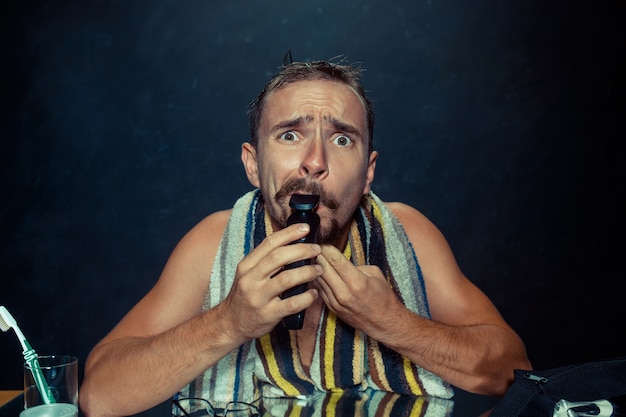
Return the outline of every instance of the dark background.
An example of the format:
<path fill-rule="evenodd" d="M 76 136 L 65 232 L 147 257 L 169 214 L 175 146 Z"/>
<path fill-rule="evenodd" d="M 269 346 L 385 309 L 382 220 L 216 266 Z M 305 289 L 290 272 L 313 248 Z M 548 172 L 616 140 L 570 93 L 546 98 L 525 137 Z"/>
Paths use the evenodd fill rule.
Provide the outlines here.
<path fill-rule="evenodd" d="M 196 222 L 215 210 L 227 208 L 249 187 L 239 160 L 240 144 L 248 138 L 245 110 L 290 47 L 296 60 L 327 59 L 340 55 L 366 68 L 363 81 L 377 107 L 375 147 L 380 153 L 374 189 L 384 200 L 403 200 L 425 213 L 446 235 L 465 274 L 491 297 L 506 319 L 522 335 L 534 366 L 544 368 L 626 354 L 623 326 L 626 310 L 624 299 L 625 128 L 624 124 L 625 17 L 619 1 L 497 1 L 433 0 L 299 1 L 65 1 L 7 2 L 3 8 L 0 176 L 0 303 L 10 309 L 37 352 L 77 354 L 83 366 L 89 351 L 154 283 L 175 244 Z M 22 387 L 21 350 L 13 334 L 2 334 L 0 342 L 0 389 Z"/>

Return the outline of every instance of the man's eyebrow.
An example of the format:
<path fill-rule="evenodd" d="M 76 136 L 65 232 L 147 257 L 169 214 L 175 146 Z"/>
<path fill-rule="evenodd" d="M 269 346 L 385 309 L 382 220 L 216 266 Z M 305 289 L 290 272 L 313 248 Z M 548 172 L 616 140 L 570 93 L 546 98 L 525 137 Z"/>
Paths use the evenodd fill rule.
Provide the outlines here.
<path fill-rule="evenodd" d="M 296 118 L 283 121 L 271 127 L 270 133 L 273 133 L 279 131 L 296 127 L 313 120 L 313 117 L 309 115 L 305 116 L 301 116 Z"/>
<path fill-rule="evenodd" d="M 290 129 L 299 126 L 303 124 L 312 122 L 315 118 L 311 115 L 307 115 L 303 116 L 300 116 L 293 119 L 286 120 L 279 123 L 275 125 L 270 129 L 270 133 L 272 133 L 286 129 Z M 354 126 L 338 119 L 333 117 L 326 116 L 324 119 L 332 124 L 336 130 L 360 137 L 362 137 L 362 133 Z"/>
<path fill-rule="evenodd" d="M 361 133 L 356 127 L 352 125 L 335 118 L 328 118 L 327 120 L 331 122 L 334 126 L 336 130 L 344 132 L 351 135 L 355 135 L 359 137 L 363 137 Z"/>

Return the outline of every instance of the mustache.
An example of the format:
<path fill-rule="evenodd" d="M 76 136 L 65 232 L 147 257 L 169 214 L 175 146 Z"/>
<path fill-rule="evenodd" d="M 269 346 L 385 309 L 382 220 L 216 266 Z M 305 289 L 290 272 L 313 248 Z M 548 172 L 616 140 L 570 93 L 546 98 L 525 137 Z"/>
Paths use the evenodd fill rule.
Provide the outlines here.
<path fill-rule="evenodd" d="M 276 201 L 281 202 L 287 198 L 291 194 L 295 192 L 300 192 L 308 194 L 320 195 L 320 203 L 332 210 L 338 209 L 338 204 L 336 199 L 332 194 L 325 191 L 322 185 L 316 182 L 310 182 L 305 179 L 298 178 L 296 179 L 292 179 L 287 181 L 275 195 L 274 198 Z"/>

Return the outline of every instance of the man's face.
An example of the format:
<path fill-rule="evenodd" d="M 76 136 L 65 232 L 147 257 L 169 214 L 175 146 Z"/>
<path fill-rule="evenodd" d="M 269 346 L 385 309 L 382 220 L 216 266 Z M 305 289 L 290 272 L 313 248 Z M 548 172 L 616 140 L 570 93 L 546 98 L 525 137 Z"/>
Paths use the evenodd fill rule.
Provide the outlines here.
<path fill-rule="evenodd" d="M 321 219 L 320 241 L 324 243 L 344 244 L 348 232 L 347 227 L 362 196 L 369 192 L 373 180 L 377 154 L 368 152 L 368 136 L 365 108 L 358 95 L 349 87 L 341 83 L 321 80 L 295 82 L 273 92 L 267 97 L 259 127 L 259 137 L 256 149 L 246 142 L 242 149 L 242 157 L 250 183 L 261 190 L 275 229 L 283 228 L 291 212 L 289 201 L 293 193 L 320 194 L 320 203 L 317 212 Z"/>

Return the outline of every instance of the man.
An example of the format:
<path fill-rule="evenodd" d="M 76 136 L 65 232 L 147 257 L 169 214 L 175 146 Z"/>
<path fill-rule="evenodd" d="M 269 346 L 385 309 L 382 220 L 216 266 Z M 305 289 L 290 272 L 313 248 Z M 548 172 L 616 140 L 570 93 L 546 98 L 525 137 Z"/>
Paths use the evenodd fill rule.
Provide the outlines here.
<path fill-rule="evenodd" d="M 512 381 L 514 368 L 531 369 L 523 344 L 486 296 L 463 275 L 442 233 L 418 211 L 401 203 L 383 203 L 371 191 L 378 154 L 372 149 L 373 109 L 359 83 L 360 71 L 354 66 L 320 62 L 286 64 L 269 82 L 249 110 L 251 141 L 242 145 L 242 161 L 249 181 L 257 190 L 244 195 L 231 210 L 211 214 L 195 227 L 178 243 L 155 286 L 92 351 L 86 364 L 80 398 L 82 410 L 90 417 L 131 415 L 154 406 L 177 394 L 221 402 L 234 400 L 250 402 L 262 397 L 295 397 L 326 391 L 370 389 L 448 398 L 453 394 L 449 384 L 479 394 L 502 396 Z M 308 226 L 301 224 L 284 227 L 290 212 L 289 199 L 294 193 L 319 194 L 320 244 L 290 244 L 308 234 Z M 295 331 L 283 328 L 282 318 L 306 309 L 303 329 Z M 287 289 L 308 282 L 309 290 L 284 300 L 280 295 Z M 295 261 L 314 258 L 314 264 L 288 270 L 283 267 Z"/>

